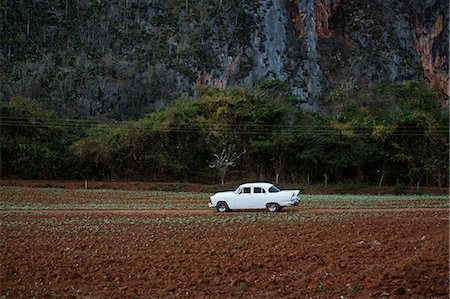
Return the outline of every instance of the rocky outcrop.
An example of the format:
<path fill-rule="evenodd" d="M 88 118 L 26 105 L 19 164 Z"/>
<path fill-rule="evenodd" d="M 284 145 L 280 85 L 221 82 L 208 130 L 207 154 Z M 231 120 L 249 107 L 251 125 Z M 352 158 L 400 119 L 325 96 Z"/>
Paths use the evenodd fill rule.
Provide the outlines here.
<path fill-rule="evenodd" d="M 431 86 L 444 90 L 449 94 L 449 4 L 447 0 L 243 0 L 153 1 L 130 1 L 129 6 L 119 2 L 109 1 L 67 2 L 68 6 L 54 5 L 46 0 L 40 3 L 8 1 L 3 5 L 2 36 L 5 43 L 0 44 L 0 100 L 7 100 L 16 95 L 35 98 L 57 108 L 60 112 L 75 116 L 103 116 L 123 119 L 134 118 L 158 108 L 183 95 L 195 95 L 197 84 L 226 88 L 232 86 L 253 86 L 263 80 L 278 80 L 287 82 L 292 94 L 298 98 L 302 108 L 317 111 L 326 105 L 326 95 L 348 81 L 357 89 L 369 88 L 380 83 L 427 80 Z"/>
<path fill-rule="evenodd" d="M 306 60 L 301 64 L 301 69 L 306 75 L 307 97 L 321 96 L 321 91 L 328 90 L 343 80 L 351 80 L 358 86 L 369 86 L 378 82 L 401 82 L 407 80 L 420 80 L 424 78 L 434 87 L 444 90 L 448 93 L 448 3 L 442 0 L 418 1 L 382 1 L 316 0 L 290 0 L 290 19 L 299 43 L 305 43 Z"/>
<path fill-rule="evenodd" d="M 440 1 L 427 1 L 419 12 L 416 25 L 417 43 L 416 47 L 421 59 L 421 64 L 426 78 L 434 88 L 445 90 L 447 95 L 450 95 L 449 76 L 449 30 L 449 13 L 448 2 Z"/>
<path fill-rule="evenodd" d="M 211 73 L 205 71 L 201 71 L 198 75 L 196 85 L 203 85 L 212 86 L 223 89 L 227 87 L 229 78 L 235 74 L 239 64 L 242 54 L 240 53 L 234 57 L 228 57 L 225 63 L 224 67 L 224 71 L 220 73 L 216 77 Z"/>
<path fill-rule="evenodd" d="M 332 37 L 332 32 L 329 25 L 329 19 L 332 14 L 339 4 L 340 0 L 318 0 L 316 1 L 311 1 L 311 4 L 314 5 L 314 9 L 315 29 L 318 40 L 319 39 Z M 305 5 L 301 3 L 304 1 L 294 0 L 290 0 L 291 5 L 299 6 L 299 10 L 291 10 L 291 20 L 294 27 L 300 37 L 303 38 L 305 35 L 306 30 L 305 27 L 305 20 L 307 17 L 307 12 L 302 9 Z"/>
<path fill-rule="evenodd" d="M 286 32 L 287 14 L 285 5 L 283 1 L 263 0 L 257 12 L 258 18 L 262 20 L 253 34 L 253 38 L 252 42 L 254 59 L 254 67 L 251 74 L 253 81 L 257 81 L 263 79 L 279 80 L 283 81 L 287 80 L 287 75 L 285 71 L 285 61 L 286 43 L 287 39 Z"/>
<path fill-rule="evenodd" d="M 304 27 L 304 41 L 307 54 L 307 58 L 303 65 L 307 71 L 308 76 L 307 90 L 310 97 L 316 98 L 321 93 L 321 86 L 322 72 L 318 63 L 317 38 L 318 40 L 318 27 L 322 29 L 323 23 L 317 23 L 317 15 L 316 11 L 315 0 L 300 0 L 298 8 Z"/>

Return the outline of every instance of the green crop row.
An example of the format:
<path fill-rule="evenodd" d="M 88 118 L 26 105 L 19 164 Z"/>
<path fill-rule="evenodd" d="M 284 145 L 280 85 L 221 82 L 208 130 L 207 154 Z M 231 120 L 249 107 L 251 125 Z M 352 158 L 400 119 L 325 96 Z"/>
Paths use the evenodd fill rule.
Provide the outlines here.
<path fill-rule="evenodd" d="M 37 188 L 9 187 L 4 186 L 0 188 L 0 209 L 6 210 L 94 210 L 208 210 L 209 194 L 205 193 L 179 192 L 155 191 L 103 190 L 61 189 Z M 374 209 L 387 208 L 391 209 L 400 208 L 449 208 L 449 201 L 447 195 L 404 195 L 400 196 L 390 195 L 302 195 L 299 209 Z"/>

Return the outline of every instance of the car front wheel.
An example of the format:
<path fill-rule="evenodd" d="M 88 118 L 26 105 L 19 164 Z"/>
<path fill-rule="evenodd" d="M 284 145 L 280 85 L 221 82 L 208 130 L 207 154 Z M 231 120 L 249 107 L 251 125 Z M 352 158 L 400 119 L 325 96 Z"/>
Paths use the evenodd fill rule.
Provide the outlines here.
<path fill-rule="evenodd" d="M 219 202 L 216 207 L 217 211 L 220 212 L 227 212 L 229 209 L 228 205 L 224 202 Z"/>
<path fill-rule="evenodd" d="M 281 210 L 279 205 L 276 203 L 270 203 L 266 205 L 267 210 L 270 212 L 276 212 L 280 210 Z"/>

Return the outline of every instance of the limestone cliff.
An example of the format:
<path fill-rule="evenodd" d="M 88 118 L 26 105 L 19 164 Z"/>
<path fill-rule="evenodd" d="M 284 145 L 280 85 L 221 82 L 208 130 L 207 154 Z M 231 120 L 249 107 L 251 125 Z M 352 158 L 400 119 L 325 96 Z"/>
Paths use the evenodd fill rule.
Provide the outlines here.
<path fill-rule="evenodd" d="M 386 82 L 402 82 L 408 80 L 426 80 L 432 86 L 449 92 L 448 60 L 449 56 L 449 3 L 443 0 L 260 0 L 237 0 L 165 1 L 161 0 L 93 1 L 84 0 L 70 1 L 2 1 L 2 18 L 0 52 L 1 83 L 0 100 L 6 100 L 16 95 L 36 98 L 63 113 L 73 116 L 102 116 L 123 119 L 134 118 L 156 109 L 183 95 L 194 95 L 198 85 L 209 85 L 224 88 L 232 86 L 251 86 L 263 80 L 278 80 L 287 82 L 293 95 L 300 99 L 302 109 L 320 110 L 328 93 L 344 82 L 350 82 L 355 88 L 365 88 Z"/>
<path fill-rule="evenodd" d="M 450 95 L 449 76 L 449 42 L 448 38 L 449 34 L 449 10 L 448 1 L 446 5 L 437 1 L 428 1 L 422 5 L 420 11 L 417 16 L 416 27 L 416 32 L 417 40 L 416 47 L 421 59 L 421 64 L 425 77 L 433 87 L 446 90 L 447 95 Z"/>

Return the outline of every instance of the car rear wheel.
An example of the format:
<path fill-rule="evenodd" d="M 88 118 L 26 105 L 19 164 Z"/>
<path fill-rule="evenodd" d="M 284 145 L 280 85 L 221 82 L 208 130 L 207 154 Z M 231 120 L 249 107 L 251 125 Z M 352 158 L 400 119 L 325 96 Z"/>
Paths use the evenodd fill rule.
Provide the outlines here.
<path fill-rule="evenodd" d="M 229 211 L 229 208 L 226 202 L 219 202 L 216 207 L 217 211 L 220 212 L 225 212 Z"/>
<path fill-rule="evenodd" d="M 266 206 L 267 210 L 270 212 L 276 212 L 280 210 L 280 206 L 276 203 L 268 203 Z"/>

